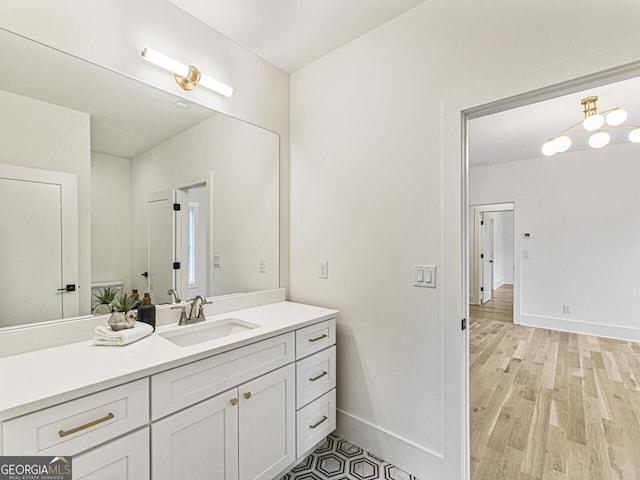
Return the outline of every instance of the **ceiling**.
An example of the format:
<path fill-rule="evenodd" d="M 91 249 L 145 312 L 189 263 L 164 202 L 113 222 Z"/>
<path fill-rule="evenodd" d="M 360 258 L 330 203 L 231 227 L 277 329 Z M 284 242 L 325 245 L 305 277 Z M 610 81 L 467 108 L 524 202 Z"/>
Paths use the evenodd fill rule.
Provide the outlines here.
<path fill-rule="evenodd" d="M 292 73 L 309 63 L 342 46 L 369 31 L 411 9 L 426 0 L 207 0 L 169 0 L 175 5 L 288 73 Z"/>
<path fill-rule="evenodd" d="M 626 110 L 629 115 L 625 125 L 640 125 L 640 78 L 634 78 L 556 98 L 468 121 L 469 147 L 469 163 L 470 167 L 542 157 L 541 146 L 549 138 L 584 118 L 580 101 L 584 97 L 595 95 L 599 97 L 597 110 L 602 111 L 615 107 L 620 107 Z M 585 133 L 570 135 L 573 143 L 568 152 L 592 149 L 587 143 L 589 135 Z M 627 142 L 628 128 L 611 131 L 611 145 Z"/>

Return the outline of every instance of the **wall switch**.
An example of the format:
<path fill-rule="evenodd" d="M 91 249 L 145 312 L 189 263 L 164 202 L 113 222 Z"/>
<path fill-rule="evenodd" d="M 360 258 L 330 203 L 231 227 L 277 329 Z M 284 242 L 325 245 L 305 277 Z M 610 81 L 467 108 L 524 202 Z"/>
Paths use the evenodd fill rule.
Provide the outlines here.
<path fill-rule="evenodd" d="M 414 286 L 422 287 L 435 288 L 436 286 L 436 267 L 432 265 L 424 265 L 414 264 Z"/>
<path fill-rule="evenodd" d="M 570 304 L 564 304 L 563 307 L 563 313 L 566 314 L 572 314 L 572 305 Z"/>
<path fill-rule="evenodd" d="M 319 262 L 319 278 L 322 279 L 328 279 L 328 261 L 323 261 Z"/>
<path fill-rule="evenodd" d="M 216 268 L 220 268 L 221 266 L 221 260 L 220 255 L 216 254 L 214 255 L 213 256 L 213 267 Z"/>
<path fill-rule="evenodd" d="M 259 272 L 262 273 L 266 273 L 266 259 L 264 258 L 259 258 Z"/>
<path fill-rule="evenodd" d="M 530 258 L 529 251 L 525 250 L 522 253 L 522 258 L 524 259 L 528 259 Z"/>

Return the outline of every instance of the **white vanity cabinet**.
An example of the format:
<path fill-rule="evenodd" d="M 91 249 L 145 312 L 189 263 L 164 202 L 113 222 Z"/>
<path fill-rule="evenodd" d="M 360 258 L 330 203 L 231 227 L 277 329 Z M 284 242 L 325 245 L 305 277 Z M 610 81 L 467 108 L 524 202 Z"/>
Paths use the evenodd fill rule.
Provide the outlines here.
<path fill-rule="evenodd" d="M 152 471 L 154 480 L 181 480 L 185 478 L 205 478 L 233 480 L 269 480 L 295 461 L 295 410 L 294 365 L 288 365 L 156 422 L 152 426 Z"/>
<path fill-rule="evenodd" d="M 150 478 L 149 473 L 149 427 L 143 429 L 107 443 L 88 452 L 72 458 L 73 480 L 137 480 Z"/>
<path fill-rule="evenodd" d="M 335 311 L 285 302 L 264 306 L 260 312 L 251 311 L 251 315 L 265 315 L 265 322 L 273 322 L 271 333 L 262 333 L 258 340 L 236 346 L 230 343 L 217 350 L 200 350 L 190 363 L 183 363 L 193 351 L 185 350 L 184 360 L 170 368 L 149 362 L 137 375 L 133 369 L 122 384 L 109 379 L 111 387 L 97 392 L 93 387 L 91 374 L 76 386 L 77 396 L 66 394 L 60 404 L 41 402 L 38 408 L 17 410 L 15 415 L 8 409 L 0 410 L 2 416 L 1 455 L 34 455 L 73 456 L 73 479 L 78 480 L 170 480 L 197 479 L 230 480 L 272 480 L 290 468 L 335 429 Z M 145 344 L 137 343 L 129 349 L 98 349 L 86 351 L 89 358 L 82 371 L 97 371 L 110 357 L 127 352 L 139 360 L 147 357 L 160 358 L 165 354 L 175 355 L 177 348 L 156 337 Z M 45 362 L 65 356 L 73 360 L 87 345 L 73 344 L 33 356 Z"/>
<path fill-rule="evenodd" d="M 297 460 L 306 455 L 331 432 L 336 429 L 336 374 L 335 319 L 331 319 L 300 329 L 296 331 L 296 368 L 297 408 L 296 416 Z"/>

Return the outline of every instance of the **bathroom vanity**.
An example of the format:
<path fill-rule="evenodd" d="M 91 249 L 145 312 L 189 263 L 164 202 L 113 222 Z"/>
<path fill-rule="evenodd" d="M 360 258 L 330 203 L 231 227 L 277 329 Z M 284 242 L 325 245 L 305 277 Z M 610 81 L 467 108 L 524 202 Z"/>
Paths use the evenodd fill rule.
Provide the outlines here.
<path fill-rule="evenodd" d="M 208 315 L 205 322 L 187 326 L 170 325 L 158 328 L 157 333 L 125 347 L 97 347 L 89 340 L 0 359 L 0 377 L 3 381 L 0 409 L 2 455 L 38 455 L 73 456 L 73 471 L 75 479 L 168 479 L 203 478 L 248 480 L 276 478 L 305 456 L 335 428 L 336 347 L 335 320 L 338 311 L 283 301 L 216 315 Z"/>

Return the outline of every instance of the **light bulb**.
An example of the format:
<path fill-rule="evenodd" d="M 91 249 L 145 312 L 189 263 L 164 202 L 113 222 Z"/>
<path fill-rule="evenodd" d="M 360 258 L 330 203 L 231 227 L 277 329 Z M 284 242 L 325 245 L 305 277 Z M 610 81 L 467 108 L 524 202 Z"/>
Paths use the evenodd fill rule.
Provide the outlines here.
<path fill-rule="evenodd" d="M 233 94 L 233 88 L 230 86 L 222 82 L 212 78 L 206 75 L 202 74 L 200 78 L 199 84 L 210 89 L 219 93 L 227 97 L 231 97 Z"/>
<path fill-rule="evenodd" d="M 565 135 L 557 137 L 553 140 L 553 144 L 554 148 L 557 153 L 562 153 L 566 151 L 571 147 L 572 141 L 570 137 Z"/>
<path fill-rule="evenodd" d="M 632 130 L 631 131 L 628 136 L 629 140 L 634 143 L 640 143 L 640 127 L 637 127 Z"/>
<path fill-rule="evenodd" d="M 606 118 L 606 122 L 608 125 L 615 126 L 621 125 L 627 118 L 627 112 L 624 110 L 619 108 L 612 111 L 607 114 Z"/>
<path fill-rule="evenodd" d="M 186 77 L 189 73 L 189 68 L 188 66 L 169 57 L 149 47 L 145 47 L 142 51 L 142 57 L 148 61 L 156 65 L 182 77 Z"/>
<path fill-rule="evenodd" d="M 589 145 L 593 148 L 601 148 L 605 146 L 609 143 L 610 139 L 610 135 L 606 132 L 598 132 L 592 135 L 591 135 L 588 141 Z"/>
<path fill-rule="evenodd" d="M 556 154 L 556 147 L 553 141 L 548 141 L 543 144 L 543 145 L 541 149 L 542 153 L 546 156 L 552 156 Z"/>
<path fill-rule="evenodd" d="M 603 116 L 599 114 L 595 114 L 586 118 L 583 122 L 583 126 L 585 130 L 590 131 L 594 131 L 599 129 L 604 124 L 605 120 Z"/>

